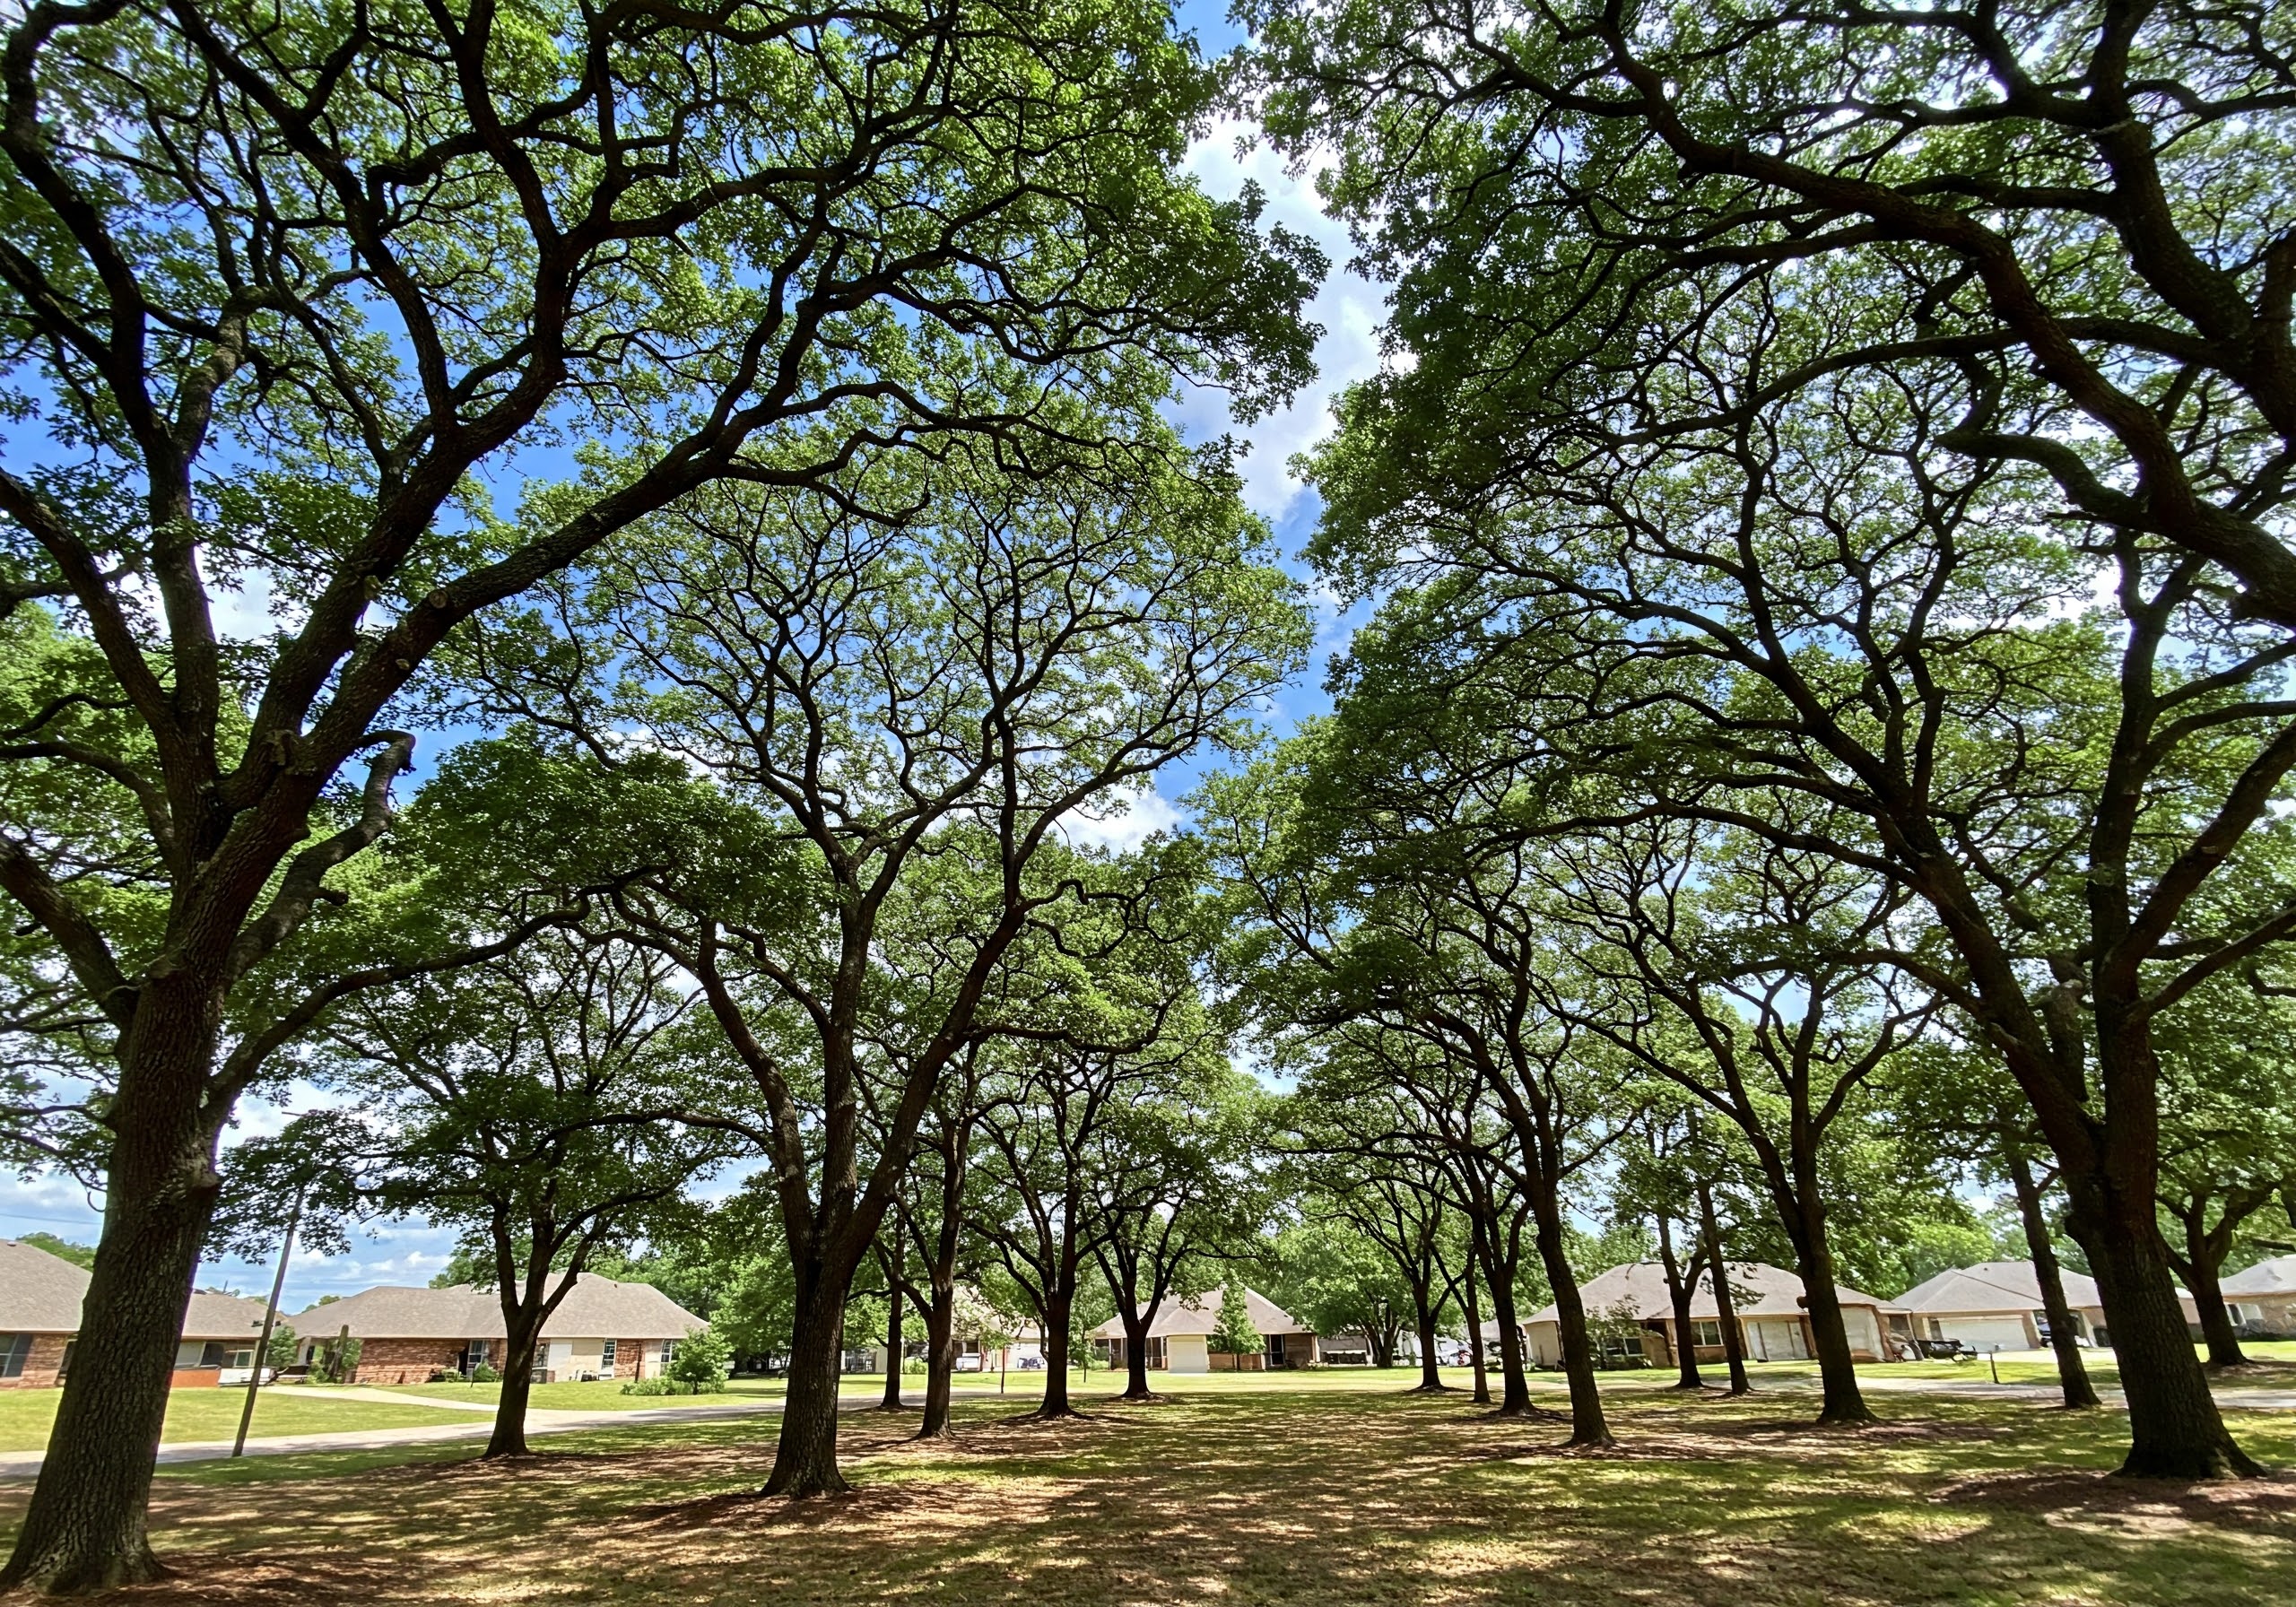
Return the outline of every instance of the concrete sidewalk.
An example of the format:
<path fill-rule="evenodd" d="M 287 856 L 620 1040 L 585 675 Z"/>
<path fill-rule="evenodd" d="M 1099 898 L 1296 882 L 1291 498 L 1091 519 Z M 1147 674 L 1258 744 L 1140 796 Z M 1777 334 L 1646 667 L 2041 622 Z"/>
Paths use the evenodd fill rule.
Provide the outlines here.
<path fill-rule="evenodd" d="M 480 1403 L 442 1403 L 432 1398 L 361 1390 L 361 1398 L 473 1411 L 484 1415 L 466 1422 L 249 1438 L 243 1454 L 248 1457 L 361 1450 L 486 1438 L 491 1431 L 492 1405 Z M 526 1423 L 529 1437 L 627 1425 L 671 1423 L 778 1413 L 785 1403 L 780 1397 L 751 1398 L 698 1404 L 596 1411 L 530 1410 Z M 164 1443 L 155 1459 L 161 1464 L 230 1458 L 230 1441 Z M 38 1475 L 45 1452 L 0 1453 L 0 1479 L 25 1479 Z M 840 1396 L 840 1412 L 874 1407 L 879 1397 L 874 1393 Z M 285 1393 L 343 1399 L 342 1392 L 275 1385 L 269 1387 Z M 953 1390 L 954 1399 L 997 1398 L 996 1390 Z"/>

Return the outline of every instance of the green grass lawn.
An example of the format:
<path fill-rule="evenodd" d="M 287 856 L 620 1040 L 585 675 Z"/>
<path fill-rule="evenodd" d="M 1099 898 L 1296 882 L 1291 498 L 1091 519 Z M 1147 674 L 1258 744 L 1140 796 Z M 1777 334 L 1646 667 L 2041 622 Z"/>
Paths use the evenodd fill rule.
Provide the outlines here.
<path fill-rule="evenodd" d="M 1558 1419 L 1495 1420 L 1460 1395 L 1406 1395 L 1395 1375 L 1335 1372 L 1158 1379 L 1168 1398 L 1144 1407 L 1087 1397 L 1088 1418 L 1050 1426 L 1016 1420 L 1008 1403 L 963 1402 L 954 1443 L 912 1444 L 913 1416 L 856 1412 L 843 1425 L 852 1497 L 797 1504 L 756 1498 L 777 1422 L 755 1418 L 620 1428 L 549 1438 L 541 1455 L 515 1464 L 482 1465 L 465 1446 L 164 1468 L 157 1487 L 154 1537 L 179 1576 L 134 1600 L 439 1603 L 507 1600 L 600 1603 L 962 1603 L 1089 1607 L 1216 1601 L 1228 1605 L 1532 1603 L 1560 1607 L 1695 1602 L 1702 1607 L 2155 1607 L 2296 1600 L 2296 1481 L 2166 1488 L 2110 1480 L 2126 1420 L 2112 1412 L 2068 1414 L 2035 1402 L 1892 1396 L 1875 1429 L 1822 1431 L 1806 1426 L 1801 1395 L 1683 1399 L 1649 1374 L 1605 1379 L 1619 1447 L 1569 1455 Z M 2231 1419 L 2250 1448 L 2278 1464 L 2296 1461 L 2296 1416 L 2251 1413 Z M 25 1485 L 0 1489 L 0 1530 L 17 1521 Z"/>
<path fill-rule="evenodd" d="M 2053 1385 L 2059 1381 L 2054 1355 L 2047 1351 L 2024 1351 L 1961 1361 L 1938 1360 L 1868 1364 L 1859 1369 L 1866 1376 L 1991 1382 L 1996 1367 L 2003 1384 Z M 2296 1342 L 2248 1342 L 2243 1348 L 2253 1367 L 2211 1376 L 2219 1387 L 2232 1389 L 2273 1388 L 2296 1389 Z M 2118 1387 L 2118 1368 L 2109 1349 L 2083 1351 L 2090 1378 L 2099 1387 Z M 1750 1363 L 1752 1377 L 1817 1377 L 1815 1362 Z M 1726 1376 L 1718 1363 L 1705 1368 L 1715 1378 Z M 2205 1346 L 2196 1346 L 2196 1353 L 2205 1359 Z"/>
<path fill-rule="evenodd" d="M 574 1411 L 644 1410 L 674 1406 L 702 1406 L 759 1399 L 778 1400 L 787 1393 L 785 1378 L 740 1377 L 729 1379 L 723 1392 L 696 1395 L 645 1396 L 623 1394 L 621 1381 L 543 1383 L 531 1386 L 529 1405 L 532 1410 Z M 432 1384 L 391 1386 L 391 1394 L 490 1404 L 500 1398 L 500 1384 Z M 841 1394 L 847 1399 L 874 1399 L 883 1392 L 883 1375 L 852 1374 L 842 1378 Z M 1032 1397 L 1041 1394 L 1043 1374 L 1017 1371 L 1008 1374 L 1008 1394 Z M 996 1390 L 997 1374 L 957 1376 L 954 1387 L 961 1394 Z M 921 1400 L 926 1381 L 922 1374 L 904 1377 L 904 1392 Z M 1106 1375 L 1096 1372 L 1092 1382 L 1099 1383 Z"/>
<path fill-rule="evenodd" d="M 261 1394 L 250 1432 L 256 1437 L 370 1429 L 471 1420 L 473 1414 L 362 1399 L 347 1390 L 340 1400 Z M 228 1440 L 236 1433 L 244 1401 L 243 1391 L 209 1387 L 179 1389 L 170 1394 L 164 1437 L 170 1442 Z M 61 1390 L 56 1389 L 0 1390 L 0 1451 L 33 1451 L 46 1448 Z"/>

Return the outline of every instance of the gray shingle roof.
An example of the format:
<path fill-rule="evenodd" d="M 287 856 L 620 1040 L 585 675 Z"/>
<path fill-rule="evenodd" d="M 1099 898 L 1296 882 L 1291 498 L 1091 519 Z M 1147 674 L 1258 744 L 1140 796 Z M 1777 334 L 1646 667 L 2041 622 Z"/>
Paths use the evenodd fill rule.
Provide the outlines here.
<path fill-rule="evenodd" d="M 0 1333 L 77 1333 L 90 1272 L 37 1247 L 0 1238 Z M 206 1340 L 253 1338 L 259 1334 L 265 1307 L 261 1300 L 203 1290 L 192 1294 L 181 1335 L 187 1339 Z"/>
<path fill-rule="evenodd" d="M 2220 1287 L 2225 1296 L 2260 1295 L 2296 1292 L 2296 1254 L 2266 1259 L 2222 1280 Z"/>
<path fill-rule="evenodd" d="M 493 1290 L 459 1285 L 439 1289 L 386 1285 L 303 1310 L 288 1319 L 303 1338 L 333 1337 L 347 1325 L 353 1337 L 457 1340 L 507 1337 L 499 1299 Z M 651 1285 L 584 1273 L 544 1325 L 543 1338 L 679 1338 L 707 1325 Z"/>
<path fill-rule="evenodd" d="M 84 1269 L 33 1247 L 0 1238 L 0 1333 L 76 1333 L 90 1273 Z"/>
<path fill-rule="evenodd" d="M 2041 1310 L 2043 1304 L 2036 1272 L 2031 1261 L 1996 1261 L 1941 1272 L 1900 1296 L 1897 1303 L 1911 1311 L 1948 1314 L 2020 1314 Z M 2100 1307 L 2100 1298 L 2093 1280 L 2067 1267 L 2059 1269 L 2067 1304 L 2076 1309 Z"/>
<path fill-rule="evenodd" d="M 1622 1306 L 1631 1307 L 1634 1320 L 1671 1319 L 1673 1309 L 1662 1263 L 1633 1263 L 1610 1269 L 1581 1285 L 1581 1299 L 1589 1317 L 1603 1316 Z M 1728 1270 L 1735 1315 L 1741 1318 L 1795 1316 L 1803 1312 L 1804 1282 L 1795 1273 L 1763 1263 L 1731 1262 Z M 1702 1276 L 1692 1295 L 1691 1309 L 1693 1318 L 1716 1318 L 1718 1311 L 1710 1276 Z M 1837 1298 L 1843 1306 L 1868 1306 L 1886 1312 L 1899 1307 L 1848 1286 L 1836 1284 Z M 1527 1323 L 1557 1321 L 1557 1307 L 1552 1303 L 1523 1320 Z"/>
<path fill-rule="evenodd" d="M 1214 1290 L 1190 1299 L 1166 1299 L 1149 1325 L 1149 1336 L 1209 1335 L 1217 1329 L 1222 1291 Z M 1312 1331 L 1257 1291 L 1246 1288 L 1242 1293 L 1255 1329 L 1264 1338 L 1271 1334 L 1305 1333 Z M 1115 1316 L 1088 1332 L 1087 1338 L 1100 1339 L 1125 1337 L 1122 1317 Z"/>

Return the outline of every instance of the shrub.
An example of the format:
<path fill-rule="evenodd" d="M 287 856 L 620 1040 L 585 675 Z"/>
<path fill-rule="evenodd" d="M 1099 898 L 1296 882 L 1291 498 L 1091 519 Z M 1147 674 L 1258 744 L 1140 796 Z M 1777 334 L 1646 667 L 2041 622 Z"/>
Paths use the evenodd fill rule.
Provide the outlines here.
<path fill-rule="evenodd" d="M 929 1370 L 929 1363 L 926 1358 L 909 1358 L 903 1361 L 901 1370 L 904 1374 L 918 1375 L 926 1375 Z"/>
<path fill-rule="evenodd" d="M 679 1392 L 676 1381 L 669 1377 L 657 1376 L 631 1382 L 622 1385 L 621 1393 L 626 1395 L 641 1396 L 666 1396 Z"/>
<path fill-rule="evenodd" d="M 482 1362 L 471 1370 L 469 1377 L 471 1382 L 477 1384 L 499 1383 L 501 1376 L 498 1370 L 489 1364 Z"/>
<path fill-rule="evenodd" d="M 680 1342 L 676 1351 L 665 1369 L 667 1377 L 687 1386 L 691 1394 L 722 1392 L 728 1369 L 729 1352 L 726 1342 L 708 1329 L 694 1332 Z"/>

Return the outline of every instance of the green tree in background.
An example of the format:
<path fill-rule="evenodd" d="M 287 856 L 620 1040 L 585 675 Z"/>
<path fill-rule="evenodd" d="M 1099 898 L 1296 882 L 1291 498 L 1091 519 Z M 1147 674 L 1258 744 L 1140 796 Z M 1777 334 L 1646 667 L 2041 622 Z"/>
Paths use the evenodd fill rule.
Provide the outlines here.
<path fill-rule="evenodd" d="M 1242 1283 L 1232 1277 L 1223 1285 L 1222 1300 L 1209 1343 L 1211 1351 L 1238 1359 L 1237 1367 L 1240 1370 L 1240 1358 L 1258 1351 L 1263 1338 L 1254 1326 Z"/>

